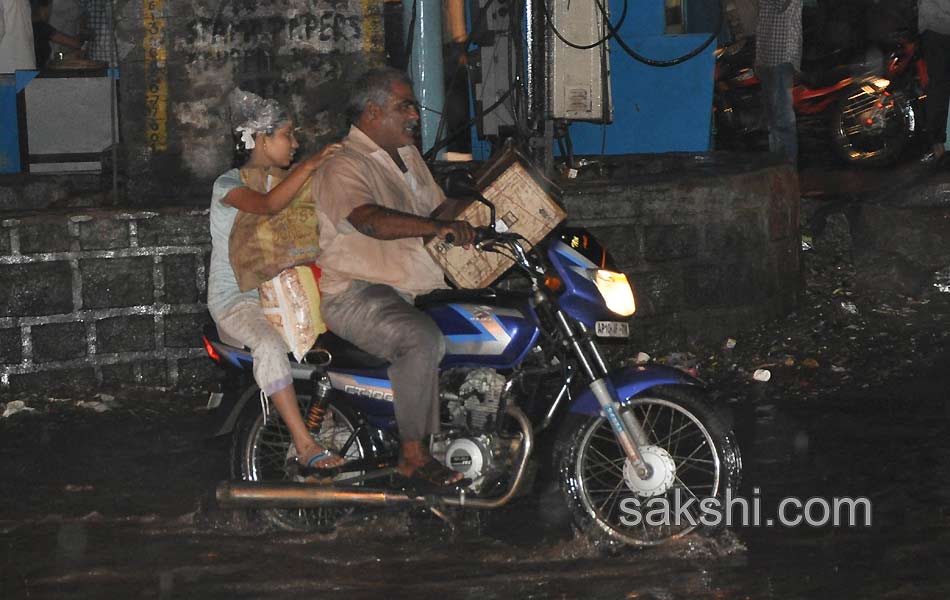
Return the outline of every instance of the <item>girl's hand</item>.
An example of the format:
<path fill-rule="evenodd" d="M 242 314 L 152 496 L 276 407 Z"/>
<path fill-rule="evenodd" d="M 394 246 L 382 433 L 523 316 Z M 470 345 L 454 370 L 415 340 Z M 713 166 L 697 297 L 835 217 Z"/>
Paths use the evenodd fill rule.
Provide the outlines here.
<path fill-rule="evenodd" d="M 341 149 L 342 145 L 338 143 L 334 143 L 326 146 L 317 153 L 307 158 L 299 163 L 293 168 L 300 168 L 310 172 L 312 172 L 318 168 L 323 161 L 331 156 Z"/>

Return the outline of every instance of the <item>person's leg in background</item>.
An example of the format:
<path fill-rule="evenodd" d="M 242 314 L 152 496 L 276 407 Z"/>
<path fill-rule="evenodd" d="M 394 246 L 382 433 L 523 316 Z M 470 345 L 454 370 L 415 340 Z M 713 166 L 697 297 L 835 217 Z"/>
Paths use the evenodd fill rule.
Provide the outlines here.
<path fill-rule="evenodd" d="M 798 139 L 796 117 L 794 110 L 792 91 L 794 80 L 794 67 L 789 63 L 784 63 L 773 67 L 759 67 L 757 71 L 762 84 L 765 103 L 765 108 L 769 131 L 769 145 L 770 151 L 779 155 L 787 162 L 793 165 L 797 165 L 798 151 Z"/>
<path fill-rule="evenodd" d="M 950 35 L 943 35 L 929 30 L 922 33 L 922 43 L 929 76 L 929 82 L 925 107 L 925 119 L 928 135 L 932 146 L 926 159 L 941 159 L 945 153 L 948 106 L 950 108 Z"/>

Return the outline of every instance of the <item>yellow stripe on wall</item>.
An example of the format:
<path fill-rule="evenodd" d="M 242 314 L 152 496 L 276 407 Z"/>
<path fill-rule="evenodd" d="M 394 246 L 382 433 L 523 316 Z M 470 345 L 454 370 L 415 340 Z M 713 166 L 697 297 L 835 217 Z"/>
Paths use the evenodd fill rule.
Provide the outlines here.
<path fill-rule="evenodd" d="M 362 48 L 364 53 L 368 55 L 384 52 L 385 41 L 382 14 L 382 0 L 362 0 L 362 27 L 363 31 Z"/>
<path fill-rule="evenodd" d="M 145 98 L 146 104 L 145 135 L 148 146 L 153 152 L 167 151 L 167 108 L 168 100 L 166 22 L 163 12 L 165 0 L 143 0 L 143 27 L 144 31 L 143 44 L 145 55 L 144 71 L 145 75 Z"/>

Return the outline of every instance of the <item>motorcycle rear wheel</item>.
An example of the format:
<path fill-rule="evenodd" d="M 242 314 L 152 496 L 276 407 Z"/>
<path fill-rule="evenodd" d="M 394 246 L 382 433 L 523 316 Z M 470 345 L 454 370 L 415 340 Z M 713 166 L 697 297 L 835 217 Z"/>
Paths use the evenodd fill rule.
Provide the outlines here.
<path fill-rule="evenodd" d="M 741 457 L 732 433 L 699 392 L 688 388 L 657 387 L 633 399 L 624 409 L 634 411 L 646 431 L 650 444 L 643 450 L 656 475 L 646 482 L 636 477 L 608 422 L 602 417 L 575 417 L 562 427 L 557 459 L 560 488 L 572 515 L 575 527 L 599 546 L 609 548 L 654 546 L 683 536 L 705 525 L 700 518 L 699 501 L 713 497 L 721 506 L 727 489 L 737 489 L 741 474 Z M 668 519 L 649 519 L 654 507 L 669 506 L 676 510 L 678 496 L 682 507 L 689 498 L 696 498 L 688 511 L 692 518 L 671 512 Z"/>
<path fill-rule="evenodd" d="M 886 95 L 882 92 L 871 93 L 862 89 L 850 91 L 836 106 L 831 116 L 831 133 L 833 147 L 840 158 L 848 164 L 867 166 L 887 166 L 897 161 L 909 140 L 911 128 L 909 124 L 904 100 L 898 95 Z"/>
<path fill-rule="evenodd" d="M 290 434 L 276 410 L 271 405 L 266 421 L 261 410 L 261 405 L 258 399 L 260 391 L 255 385 L 244 393 L 251 395 L 236 425 L 233 437 L 231 457 L 232 477 L 248 481 L 295 481 L 287 464 L 294 456 Z M 365 447 L 360 435 L 352 436 L 357 428 L 355 419 L 331 400 L 319 434 L 313 435 L 315 441 L 325 447 L 340 453 L 347 461 L 365 458 Z M 261 509 L 260 514 L 270 524 L 287 531 L 332 531 L 340 519 L 352 512 L 353 508 L 322 507 L 311 509 Z M 309 397 L 298 393 L 298 401 L 303 412 L 309 404 Z M 345 453 L 339 451 L 351 436 L 354 440 Z M 352 477 L 357 473 L 346 473 L 343 477 Z"/>

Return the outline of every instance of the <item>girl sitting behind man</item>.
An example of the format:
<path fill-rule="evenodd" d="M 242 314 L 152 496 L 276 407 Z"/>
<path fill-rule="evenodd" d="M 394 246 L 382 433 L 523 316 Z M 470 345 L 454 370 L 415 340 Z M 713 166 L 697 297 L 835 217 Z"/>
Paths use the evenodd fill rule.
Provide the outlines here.
<path fill-rule="evenodd" d="M 229 240 L 236 216 L 241 211 L 257 214 L 275 214 L 286 208 L 317 167 L 341 146 L 332 144 L 297 164 L 283 180 L 275 183 L 269 171 L 290 167 L 298 144 L 294 136 L 292 121 L 275 100 L 266 100 L 248 92 L 236 90 L 231 96 L 232 118 L 237 125 L 234 130 L 240 135 L 239 152 L 246 159 L 241 168 L 231 168 L 214 181 L 210 211 L 212 250 L 209 272 L 208 308 L 223 340 L 249 347 L 254 360 L 253 373 L 258 386 L 270 398 L 291 434 L 299 464 L 308 468 L 324 469 L 339 466 L 343 461 L 338 455 L 316 443 L 304 423 L 294 390 L 287 345 L 281 335 L 264 316 L 257 289 L 241 292 L 229 259 Z M 258 169 L 264 171 L 266 183 L 264 191 L 252 189 L 242 180 L 241 170 Z"/>

